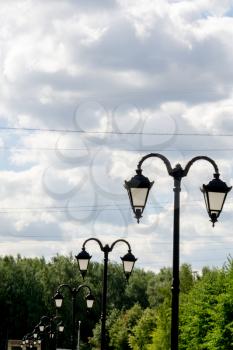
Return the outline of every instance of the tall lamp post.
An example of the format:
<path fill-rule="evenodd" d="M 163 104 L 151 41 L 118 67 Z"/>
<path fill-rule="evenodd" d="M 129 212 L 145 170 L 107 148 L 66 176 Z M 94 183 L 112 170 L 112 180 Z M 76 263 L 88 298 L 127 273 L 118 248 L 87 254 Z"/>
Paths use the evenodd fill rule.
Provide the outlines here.
<path fill-rule="evenodd" d="M 108 244 L 104 246 L 99 239 L 95 238 L 88 238 L 83 244 L 82 250 L 76 257 L 79 267 L 81 273 L 84 279 L 87 272 L 88 267 L 91 257 L 85 249 L 86 244 L 90 241 L 94 241 L 98 243 L 100 249 L 104 254 L 104 261 L 103 280 L 102 301 L 101 310 L 102 308 L 101 317 L 101 350 L 107 350 L 106 337 L 106 319 L 107 297 L 107 289 L 108 267 L 108 258 L 109 254 L 113 249 L 117 243 L 124 242 L 128 247 L 128 252 L 125 256 L 121 258 L 123 265 L 124 272 L 127 280 L 128 280 L 132 272 L 135 263 L 137 259 L 135 257 L 132 253 L 130 244 L 124 239 L 119 239 L 114 242 L 109 246 Z"/>
<path fill-rule="evenodd" d="M 138 164 L 135 176 L 129 181 L 125 181 L 125 188 L 127 189 L 132 209 L 138 222 L 142 216 L 147 200 L 149 192 L 154 182 L 150 182 L 148 178 L 142 175 L 142 163 L 149 158 L 155 157 L 161 159 L 164 163 L 170 176 L 174 178 L 174 214 L 173 237 L 173 269 L 172 292 L 172 308 L 171 331 L 171 350 L 178 350 L 179 318 L 179 242 L 180 220 L 180 201 L 181 181 L 183 177 L 186 177 L 193 163 L 199 160 L 204 160 L 212 164 L 214 168 L 214 179 L 210 181 L 208 185 L 203 185 L 202 190 L 210 220 L 214 226 L 222 210 L 227 194 L 232 189 L 218 177 L 220 176 L 217 164 L 211 158 L 204 156 L 198 156 L 191 159 L 183 169 L 179 163 L 173 169 L 170 162 L 165 156 L 158 153 L 152 153 L 143 157 Z"/>
<path fill-rule="evenodd" d="M 69 284 L 62 284 L 58 286 L 56 293 L 54 296 L 55 303 L 57 308 L 61 308 L 63 301 L 64 298 L 61 292 L 62 289 L 68 289 L 70 295 L 72 300 L 72 331 L 71 340 L 72 350 L 76 350 L 76 344 L 75 342 L 76 336 L 75 337 L 76 332 L 76 300 L 77 296 L 82 289 L 88 289 L 89 293 L 86 296 L 86 300 L 87 308 L 89 309 L 93 307 L 93 304 L 95 299 L 91 292 L 91 291 L 90 287 L 84 284 L 80 285 L 76 288 L 71 287 Z"/>

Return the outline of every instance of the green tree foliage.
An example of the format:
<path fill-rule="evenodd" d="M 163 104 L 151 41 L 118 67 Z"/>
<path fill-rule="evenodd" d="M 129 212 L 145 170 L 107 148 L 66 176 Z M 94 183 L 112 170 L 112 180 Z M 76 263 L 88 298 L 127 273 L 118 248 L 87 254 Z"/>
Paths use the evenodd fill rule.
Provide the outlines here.
<path fill-rule="evenodd" d="M 187 350 L 191 349 L 220 350 L 228 350 L 233 349 L 233 264 L 229 260 L 229 264 L 224 269 L 204 269 L 203 277 L 196 282 L 190 292 L 183 301 L 181 307 L 181 349 Z"/>
<path fill-rule="evenodd" d="M 110 349 L 117 350 L 129 350 L 131 349 L 129 345 L 128 340 L 129 336 L 132 332 L 133 327 L 135 326 L 140 319 L 143 313 L 143 309 L 139 304 L 135 304 L 131 309 L 127 310 L 121 310 L 113 309 L 109 314 L 107 318 L 107 322 L 106 327 L 108 331 L 108 341 Z M 95 328 L 93 332 L 93 337 L 89 338 L 89 342 L 92 346 L 93 350 L 100 350 L 100 323 L 98 323 Z"/>
<path fill-rule="evenodd" d="M 38 315 L 44 312 L 45 306 L 42 295 L 43 295 L 43 289 L 41 284 L 37 278 L 37 272 L 41 267 L 45 263 L 43 259 L 22 259 L 19 255 L 16 260 L 12 257 L 0 258 L 0 308 L 1 312 L 0 323 L 0 341 L 4 343 L 6 338 L 20 338 L 25 331 L 31 327 L 31 324 L 36 324 Z"/>
<path fill-rule="evenodd" d="M 164 303 L 159 306 L 157 310 L 156 317 L 156 328 L 153 330 L 151 335 L 152 339 L 151 344 L 148 345 L 147 350 L 169 350 L 170 348 L 170 329 L 171 315 L 170 302 L 167 300 L 165 300 Z"/>
<path fill-rule="evenodd" d="M 183 293 L 187 294 L 192 288 L 194 284 L 194 279 L 192 270 L 191 265 L 187 264 L 182 264 L 180 270 L 180 289 L 181 293 Z"/>
<path fill-rule="evenodd" d="M 153 309 L 149 308 L 145 309 L 141 317 L 133 328 L 132 331 L 132 335 L 129 336 L 129 343 L 132 350 L 144 350 L 148 349 L 148 344 L 150 344 L 152 339 L 152 333 L 155 327 L 156 327 L 156 323 L 155 310 Z"/>
<path fill-rule="evenodd" d="M 151 307 L 157 307 L 162 304 L 165 300 L 170 299 L 171 295 L 171 290 L 172 272 L 170 268 L 165 268 L 165 267 L 161 269 L 159 273 L 153 276 L 149 281 L 148 285 L 147 292 L 149 303 Z"/>
<path fill-rule="evenodd" d="M 152 306 L 156 307 L 156 326 L 152 333 L 152 343 L 148 346 L 148 350 L 170 350 L 170 333 L 171 311 L 170 307 L 171 299 L 171 293 L 172 273 L 171 269 L 167 268 L 163 268 L 149 283 L 147 291 L 150 303 Z M 182 295 L 187 294 L 192 288 L 194 283 L 191 266 L 187 264 L 183 264 L 180 269 L 180 280 L 181 298 L 182 300 Z"/>
<path fill-rule="evenodd" d="M 101 335 L 101 324 L 102 323 L 98 322 L 95 327 L 93 331 L 93 336 L 89 338 L 89 344 L 91 345 L 91 349 L 94 350 L 100 350 L 101 344 L 101 339 L 100 341 Z M 106 327 L 107 331 L 109 329 L 114 325 L 118 318 L 120 314 L 120 311 L 117 309 L 113 309 L 108 315 L 106 322 Z M 106 338 L 108 343 L 110 342 L 110 338 L 108 333 L 106 336 Z"/>
<path fill-rule="evenodd" d="M 126 304 L 130 306 L 132 306 L 136 303 L 140 304 L 142 308 L 146 308 L 150 305 L 147 290 L 149 285 L 154 278 L 155 274 L 151 272 L 147 272 L 137 269 L 136 269 L 131 276 L 125 292 L 127 300 Z"/>
<path fill-rule="evenodd" d="M 141 318 L 143 311 L 143 310 L 139 304 L 135 304 L 132 308 L 126 311 L 122 311 L 119 315 L 118 317 L 112 325 L 109 330 L 109 337 L 110 341 L 109 343 L 112 349 L 117 350 L 128 350 L 130 349 L 129 344 L 129 337 L 132 332 L 133 328 Z"/>
<path fill-rule="evenodd" d="M 170 346 L 171 292 L 172 273 L 170 268 L 164 268 L 157 274 L 136 269 L 127 284 L 121 264 L 110 263 L 108 277 L 108 304 L 107 333 L 109 345 L 109 350 L 169 350 Z M 6 338 L 22 338 L 26 333 L 30 332 L 39 321 L 42 315 L 55 315 L 55 307 L 52 298 L 58 286 L 64 282 L 76 287 L 83 283 L 76 261 L 72 255 L 66 257 L 57 255 L 49 263 L 42 258 L 27 259 L 20 257 L 14 258 L 10 256 L 0 257 L 0 348 L 6 348 Z M 233 262 L 231 258 L 223 269 L 204 268 L 198 279 L 193 278 L 191 266 L 186 264 L 182 265 L 180 271 L 180 350 L 233 350 Z M 77 320 L 81 320 L 81 349 L 86 350 L 100 350 L 100 324 L 103 265 L 95 262 L 90 264 L 88 273 L 84 283 L 90 286 L 95 296 L 96 300 L 93 310 L 87 312 L 85 300 L 86 291 L 81 292 L 78 298 L 76 313 Z M 71 301 L 66 290 L 64 296 L 63 306 L 60 312 L 65 324 L 63 347 L 70 347 L 71 317 Z"/>
<path fill-rule="evenodd" d="M 34 326 L 38 323 L 41 316 L 46 315 L 50 316 L 55 314 L 55 307 L 52 298 L 58 286 L 63 283 L 67 283 L 74 287 L 83 283 L 76 261 L 72 255 L 66 257 L 57 255 L 51 261 L 47 262 L 42 258 L 28 259 L 19 257 L 15 258 L 8 256 L 0 258 L 0 308 L 1 312 L 0 325 L 0 348 L 5 346 L 5 342 L 7 338 L 21 338 L 27 333 L 33 330 Z M 122 268 L 122 264 L 110 264 L 108 276 L 108 311 L 110 315 L 112 310 L 117 309 L 121 310 L 122 308 L 129 309 L 133 306 L 136 299 L 143 307 L 148 305 L 146 292 L 148 276 L 144 271 L 135 269 L 135 275 L 131 278 L 133 285 L 127 283 Z M 93 310 L 86 312 L 85 291 L 78 296 L 78 300 L 76 313 L 77 319 L 82 321 L 81 338 L 86 344 L 89 337 L 92 336 L 92 330 L 100 319 L 102 287 L 102 283 L 103 265 L 95 262 L 90 264 L 87 276 L 84 283 L 90 286 L 95 296 L 96 300 Z M 64 291 L 64 301 L 60 313 L 65 323 L 64 344 L 69 344 L 71 325 L 71 298 L 68 297 L 67 291 Z"/>

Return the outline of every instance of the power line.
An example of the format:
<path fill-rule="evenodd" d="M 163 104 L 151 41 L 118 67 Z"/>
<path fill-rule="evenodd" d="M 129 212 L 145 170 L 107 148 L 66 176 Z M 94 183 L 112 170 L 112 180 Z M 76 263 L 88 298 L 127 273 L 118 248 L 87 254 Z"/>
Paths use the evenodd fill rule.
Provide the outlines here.
<path fill-rule="evenodd" d="M 119 206 L 116 204 L 99 204 L 97 205 L 90 205 L 68 206 L 56 206 L 34 207 L 0 207 L 0 213 L 24 212 L 28 212 L 33 211 L 37 212 L 42 211 L 55 212 L 59 212 L 76 211 L 81 212 L 85 211 L 89 212 L 92 211 L 111 210 L 115 211 L 124 210 L 130 210 L 130 206 L 126 204 Z M 165 205 L 173 204 L 173 202 L 171 201 L 164 201 L 159 205 L 148 205 L 148 208 L 152 209 L 153 208 L 164 208 Z M 195 200 L 190 200 L 187 202 L 183 204 L 187 205 L 192 206 L 197 206 L 196 202 L 197 203 L 202 203 L 202 201 L 197 199 L 193 199 Z M 231 206 L 231 203 L 227 203 L 226 206 Z"/>
<path fill-rule="evenodd" d="M 77 213 L 84 212 L 91 212 L 110 211 L 129 211 L 130 209 L 130 207 L 126 207 L 128 208 L 105 208 L 85 209 L 78 209 L 71 208 L 57 209 L 53 208 L 47 209 L 33 209 L 35 208 L 27 209 L 10 209 L 6 210 L 4 209 L 0 209 L 0 214 L 4 214 L 23 213 L 33 212 L 36 213 L 41 213 L 45 212 L 50 213 L 58 213 L 77 212 Z M 152 208 L 164 209 L 164 207 L 162 206 L 156 206 Z M 192 205 L 190 206 L 194 206 L 196 205 Z"/>
<path fill-rule="evenodd" d="M 187 152 L 222 152 L 233 151 L 233 148 L 217 148 L 213 149 L 209 148 L 205 149 L 123 149 L 117 148 L 115 149 L 119 151 L 136 152 Z M 14 146 L 10 147 L 0 146 L 0 150 L 19 151 L 87 151 L 90 149 L 88 148 L 61 148 L 39 147 L 25 148 L 27 147 L 22 148 L 18 148 L 18 147 L 14 148 Z"/>
<path fill-rule="evenodd" d="M 8 127 L 0 126 L 0 131 L 14 131 L 35 132 L 42 132 L 63 133 L 69 133 L 90 134 L 102 134 L 129 135 L 137 135 L 158 136 L 196 136 L 215 137 L 213 136 L 222 137 L 232 137 L 233 135 L 233 134 L 227 133 L 214 133 L 216 134 L 208 133 L 191 133 L 181 132 L 171 133 L 165 132 L 167 133 L 160 132 L 162 133 L 156 132 L 130 132 L 108 131 L 88 131 L 82 130 L 66 129 L 44 128 L 37 128 L 15 127 Z"/>
<path fill-rule="evenodd" d="M 214 245 L 212 246 L 221 245 L 227 244 L 229 246 L 226 248 L 219 248 L 207 249 L 203 247 L 204 250 L 207 251 L 221 251 L 230 250 L 229 243 L 232 244 L 232 249 L 233 247 L 233 240 L 232 242 L 214 241 L 213 240 L 209 241 L 208 240 L 202 241 L 196 240 L 196 241 L 189 242 L 193 245 L 192 246 L 208 243 L 208 245 Z M 23 234 L 18 235 L 14 233 L 9 233 L 8 231 L 7 236 L 13 238 L 43 238 L 43 234 Z M 171 242 L 158 241 L 157 243 L 156 241 L 156 245 L 164 245 L 171 246 Z M 188 241 L 185 241 L 181 242 L 181 248 L 186 244 L 187 244 Z M 53 236 L 51 234 L 49 238 L 53 238 Z M 166 252 L 171 252 L 171 250 L 166 250 Z"/>
<path fill-rule="evenodd" d="M 224 251 L 232 251 L 233 247 L 233 240 L 232 242 L 226 241 L 212 241 L 214 240 L 209 241 L 207 240 L 203 241 L 199 240 L 195 240 L 191 242 L 183 240 L 181 243 L 181 251 L 182 253 L 184 248 L 185 250 L 185 246 L 187 243 L 191 243 L 193 248 L 194 246 L 197 247 L 199 251 L 203 249 L 204 249 L 205 253 L 207 251 L 211 252 Z M 26 238 L 29 239 L 38 239 L 43 240 L 43 234 L 23 234 L 7 233 L 7 236 L 11 238 L 18 239 Z M 156 246 L 164 246 L 169 247 L 171 246 L 171 242 L 164 242 L 158 241 L 157 243 L 156 241 Z M 208 246 L 211 246 L 215 248 L 212 248 L 200 247 L 200 245 L 203 245 L 208 244 Z M 51 237 L 51 234 L 49 238 L 47 235 L 46 239 L 53 239 L 54 238 L 53 234 Z M 166 248 L 166 253 L 170 253 L 172 251 Z M 223 248 L 224 245 L 227 245 L 227 247 Z M 57 239 L 57 235 L 56 237 L 56 241 L 60 241 L 58 240 Z M 157 253 L 156 249 L 154 252 Z"/>

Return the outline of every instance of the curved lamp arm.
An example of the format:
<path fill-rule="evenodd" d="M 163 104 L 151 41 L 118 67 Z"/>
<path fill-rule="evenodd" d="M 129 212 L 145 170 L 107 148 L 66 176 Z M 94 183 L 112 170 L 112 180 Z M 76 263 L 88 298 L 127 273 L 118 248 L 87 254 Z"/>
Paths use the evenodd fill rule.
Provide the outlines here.
<path fill-rule="evenodd" d="M 110 251 L 112 251 L 114 247 L 117 243 L 121 242 L 125 243 L 128 247 L 128 250 L 131 251 L 131 247 L 129 243 L 130 242 L 125 241 L 127 240 L 121 239 L 116 240 L 115 243 L 114 241 L 110 247 Z"/>
<path fill-rule="evenodd" d="M 94 241 L 97 242 L 101 250 L 101 251 L 105 252 L 107 250 L 109 252 L 111 252 L 116 244 L 120 242 L 121 242 L 125 243 L 128 247 L 129 251 L 131 251 L 131 247 L 129 243 L 125 240 L 123 239 L 119 239 L 112 243 L 110 247 L 108 246 L 110 245 L 103 246 L 103 245 L 99 239 L 95 238 L 90 238 L 86 240 L 83 244 L 82 250 L 83 249 L 85 249 L 86 243 L 90 241 Z"/>
<path fill-rule="evenodd" d="M 213 160 L 210 158 L 206 156 L 199 156 L 192 158 L 187 164 L 184 169 L 183 176 L 187 176 L 188 173 L 191 167 L 196 161 L 201 160 L 205 160 L 212 164 L 214 168 L 215 172 L 215 174 L 219 174 L 219 170 L 217 165 L 214 160 Z"/>
<path fill-rule="evenodd" d="M 44 322 L 42 323 L 46 322 L 46 326 L 50 321 L 51 320 L 50 317 L 46 316 L 42 316 L 40 319 L 40 322 Z"/>
<path fill-rule="evenodd" d="M 82 248 L 85 249 L 85 247 L 86 243 L 90 241 L 94 241 L 97 242 L 102 252 L 103 250 L 104 252 L 104 248 L 100 240 L 96 238 L 90 238 L 86 240 L 85 241 L 83 244 Z"/>
<path fill-rule="evenodd" d="M 166 166 L 168 173 L 170 176 L 172 173 L 172 167 L 170 161 L 164 156 L 158 153 L 152 153 L 148 154 L 141 159 L 138 164 L 137 167 L 138 170 L 141 171 L 141 167 L 143 162 L 147 159 L 153 157 L 154 157 L 158 158 L 162 160 Z"/>
<path fill-rule="evenodd" d="M 60 292 L 61 289 L 67 288 L 69 291 L 71 295 L 72 296 L 73 296 L 79 293 L 80 290 L 85 288 L 88 289 L 88 290 L 91 295 L 91 290 L 89 286 L 85 284 L 83 284 L 79 285 L 76 289 L 76 287 L 72 288 L 69 284 L 63 284 L 59 285 L 59 286 L 57 290 L 57 292 Z"/>
<path fill-rule="evenodd" d="M 61 292 L 59 291 L 65 288 L 68 289 L 71 295 L 72 295 L 72 289 L 70 285 L 68 284 L 62 284 L 58 286 L 57 291 L 57 292 Z"/>
<path fill-rule="evenodd" d="M 137 168 L 140 172 L 141 171 L 141 167 L 143 163 L 146 159 L 154 157 L 157 158 L 161 159 L 164 163 L 165 164 L 169 175 L 173 176 L 174 172 L 174 168 L 173 170 L 170 161 L 164 156 L 158 153 L 150 153 L 142 158 L 139 162 L 137 166 Z M 183 177 L 187 176 L 188 173 L 191 167 L 196 161 L 201 160 L 205 160 L 212 164 L 214 168 L 216 174 L 219 174 L 219 170 L 217 165 L 216 162 L 209 157 L 205 156 L 198 156 L 193 158 L 188 162 L 183 171 L 182 176 Z"/>
<path fill-rule="evenodd" d="M 88 285 L 84 284 L 80 285 L 79 286 L 76 290 L 76 291 L 78 294 L 80 290 L 85 288 L 88 289 L 88 290 L 91 295 L 91 289 Z"/>

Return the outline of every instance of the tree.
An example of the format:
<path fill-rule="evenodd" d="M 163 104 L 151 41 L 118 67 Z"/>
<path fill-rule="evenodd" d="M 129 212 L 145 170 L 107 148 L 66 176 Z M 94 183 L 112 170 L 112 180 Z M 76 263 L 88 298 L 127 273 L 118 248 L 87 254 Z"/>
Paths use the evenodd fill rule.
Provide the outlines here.
<path fill-rule="evenodd" d="M 131 336 L 130 334 L 129 337 L 129 344 L 131 349 L 136 350 L 144 350 L 148 349 L 148 344 L 150 344 L 152 339 L 152 331 L 155 329 L 156 325 L 156 313 L 154 309 L 146 308 L 148 309 L 145 309 L 141 317 L 138 321 L 136 325 L 133 327 Z"/>
<path fill-rule="evenodd" d="M 169 300 L 165 300 L 162 305 L 161 304 L 157 310 L 156 319 L 156 327 L 152 332 L 151 336 L 152 338 L 152 343 L 147 346 L 147 350 L 169 350 L 170 348 L 170 331 L 171 313 L 170 304 Z"/>
<path fill-rule="evenodd" d="M 181 323 L 181 333 L 180 337 L 181 345 L 180 349 L 189 350 L 195 349 L 216 350 L 214 349 L 228 350 L 233 349 L 232 335 L 233 325 L 232 321 L 233 317 L 232 305 L 233 295 L 233 282 L 232 261 L 227 268 L 210 270 L 205 268 L 203 277 L 198 281 L 194 285 L 188 296 L 182 300 L 181 309 L 181 315 L 180 319 Z"/>
<path fill-rule="evenodd" d="M 148 285 L 147 292 L 149 303 L 151 307 L 157 307 L 162 304 L 166 299 L 170 299 L 171 295 L 171 290 L 172 272 L 171 268 L 165 268 L 165 267 L 161 269 L 159 273 L 153 276 L 149 281 Z"/>
<path fill-rule="evenodd" d="M 143 310 L 139 304 L 135 304 L 132 308 L 126 311 L 121 311 L 121 312 L 109 330 L 109 334 L 110 344 L 111 348 L 115 350 L 128 350 L 130 349 L 129 344 L 129 337 L 132 332 L 133 328 L 137 323 L 141 317 L 143 312 Z"/>

